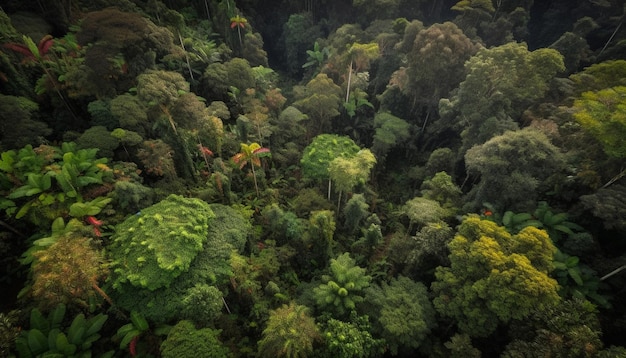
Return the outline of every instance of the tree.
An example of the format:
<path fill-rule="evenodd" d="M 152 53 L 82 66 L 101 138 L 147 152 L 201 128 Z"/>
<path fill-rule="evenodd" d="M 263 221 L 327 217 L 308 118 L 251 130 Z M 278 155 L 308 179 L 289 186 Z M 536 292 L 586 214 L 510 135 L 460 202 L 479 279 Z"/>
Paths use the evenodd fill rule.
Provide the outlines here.
<path fill-rule="evenodd" d="M 353 157 L 349 158 L 337 157 L 330 162 L 328 168 L 330 179 L 334 181 L 339 192 L 338 205 L 338 209 L 341 202 L 341 192 L 350 192 L 357 184 L 364 184 L 368 181 L 371 170 L 376 163 L 376 159 L 369 149 L 362 149 Z"/>
<path fill-rule="evenodd" d="M 267 148 L 261 147 L 257 142 L 249 144 L 241 143 L 241 151 L 233 156 L 232 159 L 235 164 L 239 165 L 240 169 L 242 169 L 249 163 L 251 167 L 254 183 L 256 194 L 258 198 L 260 195 L 256 177 L 255 166 L 260 167 L 261 163 L 260 158 L 266 156 L 270 155 L 270 150 Z"/>
<path fill-rule="evenodd" d="M 305 148 L 300 162 L 302 166 L 302 171 L 305 176 L 318 181 L 329 179 L 328 188 L 328 198 L 330 199 L 331 184 L 329 168 L 331 162 L 337 158 L 354 158 L 361 149 L 353 140 L 348 137 L 339 136 L 334 134 L 322 134 L 315 137 L 311 143 Z"/>
<path fill-rule="evenodd" d="M 224 63 L 213 63 L 208 65 L 205 70 L 202 80 L 202 87 L 199 94 L 206 98 L 212 98 L 225 101 L 229 98 L 228 93 L 233 87 L 242 92 L 248 88 L 254 88 L 256 85 L 253 71 L 248 61 L 242 58 L 234 58 Z"/>
<path fill-rule="evenodd" d="M 379 356 L 384 353 L 384 339 L 375 339 L 371 333 L 371 327 L 368 316 L 358 316 L 354 311 L 347 322 L 332 318 L 329 318 L 326 322 L 319 324 L 320 329 L 325 343 L 323 348 L 319 349 L 316 353 L 316 357 L 334 358 L 335 357 L 349 357 L 362 358 Z"/>
<path fill-rule="evenodd" d="M 379 158 L 384 159 L 392 148 L 402 145 L 409 139 L 411 134 L 409 130 L 410 126 L 408 122 L 387 112 L 377 112 L 374 118 L 375 133 L 373 139 L 372 152 Z"/>
<path fill-rule="evenodd" d="M 219 340 L 220 331 L 208 328 L 197 329 L 191 321 L 186 320 L 182 320 L 172 327 L 168 334 L 167 338 L 161 344 L 160 349 L 162 357 L 167 358 L 184 358 L 203 357 L 216 358 L 228 356 L 230 352 Z"/>
<path fill-rule="evenodd" d="M 383 282 L 379 285 L 373 285 L 365 290 L 366 305 L 371 305 L 371 310 L 374 324 L 374 328 L 386 342 L 392 355 L 396 355 L 400 352 L 418 348 L 422 343 L 435 325 L 435 312 L 429 299 L 427 289 L 422 283 L 413 281 L 406 277 L 400 276 L 389 283 Z"/>
<path fill-rule="evenodd" d="M 380 56 L 378 44 L 376 43 L 366 43 L 368 44 L 353 43 L 345 54 L 348 69 L 348 73 L 346 83 L 346 91 L 345 102 L 347 103 L 350 98 L 350 92 L 352 84 L 352 75 L 353 71 L 357 74 L 362 71 L 369 69 L 371 61 L 375 60 Z"/>
<path fill-rule="evenodd" d="M 512 327 L 511 331 L 514 338 L 507 346 L 502 356 L 507 358 L 520 357 L 584 357 L 595 356 L 602 349 L 602 343 L 600 337 L 602 333 L 600 322 L 597 315 L 597 309 L 589 302 L 581 299 L 565 300 L 556 307 L 544 308 L 535 312 L 527 319 Z"/>
<path fill-rule="evenodd" d="M 465 70 L 463 66 L 467 60 L 477 52 L 479 47 L 474 43 L 452 22 L 446 22 L 442 24 L 435 24 L 418 32 L 413 41 L 412 46 L 407 54 L 407 62 L 408 66 L 405 71 L 398 72 L 400 82 L 397 82 L 402 92 L 412 99 L 413 112 L 421 113 L 422 107 L 426 108 L 426 117 L 421 127 L 425 128 L 430 116 L 436 114 L 430 112 L 437 107 L 440 98 L 447 97 L 452 89 L 456 88 L 465 77 Z"/>
<path fill-rule="evenodd" d="M 442 221 L 448 214 L 437 201 L 421 197 L 415 197 L 415 198 L 408 200 L 402 208 L 402 212 L 409 218 L 409 227 L 407 230 L 407 235 L 411 233 L 414 224 L 418 224 L 419 226 L 423 226 L 429 223 L 434 223 Z"/>
<path fill-rule="evenodd" d="M 366 270 L 357 265 L 347 252 L 330 261 L 330 275 L 322 275 L 324 283 L 313 289 L 316 303 L 320 308 L 326 311 L 337 315 L 337 317 L 347 317 L 350 312 L 356 309 L 356 304 L 364 301 L 363 300 L 364 289 L 369 286 L 371 277 L 365 274 Z"/>
<path fill-rule="evenodd" d="M 474 337 L 486 337 L 495 331 L 499 324 L 524 319 L 537 309 L 546 309 L 556 306 L 560 301 L 557 282 L 549 276 L 552 266 L 552 256 L 556 249 L 545 232 L 533 227 L 527 227 L 516 235 L 512 235 L 503 228 L 490 221 L 482 220 L 476 215 L 470 215 L 462 222 L 454 239 L 449 243 L 450 255 L 450 267 L 437 267 L 435 272 L 436 280 L 431 287 L 435 296 L 434 305 L 440 314 L 454 319 L 462 332 Z"/>
<path fill-rule="evenodd" d="M 502 213 L 504 208 L 511 210 L 527 211 L 535 206 L 535 202 L 541 183 L 550 176 L 560 172 L 564 166 L 564 159 L 558 148 L 551 144 L 546 135 L 532 128 L 526 128 L 518 131 L 509 131 L 493 138 L 483 144 L 475 146 L 465 153 L 465 162 L 469 173 L 480 173 L 480 181 L 470 192 L 469 197 L 473 199 L 472 208 L 479 208 L 486 202 L 497 205 L 496 210 Z"/>
<path fill-rule="evenodd" d="M 139 215 L 133 215 L 118 225 L 109 250 L 112 260 L 112 266 L 114 274 L 111 279 L 114 288 L 123 292 L 123 286 L 127 283 L 138 288 L 145 288 L 152 291 L 162 287 L 168 287 L 176 277 L 187 271 L 195 256 L 203 249 L 203 245 L 207 238 L 209 222 L 215 215 L 206 203 L 198 199 L 188 199 L 172 194 L 160 202 L 142 210 Z"/>
<path fill-rule="evenodd" d="M 591 91 L 582 93 L 581 98 L 575 100 L 573 105 L 574 115 L 578 123 L 596 139 L 600 142 L 606 154 L 610 157 L 620 159 L 626 157 L 626 143 L 623 141 L 626 136 L 626 86 L 618 86 L 596 91 Z"/>
<path fill-rule="evenodd" d="M 341 100 L 340 96 L 341 90 L 326 74 L 321 73 L 308 82 L 304 89 L 303 93 L 297 96 L 297 100 L 292 105 L 308 116 L 307 127 L 309 137 L 329 131 L 331 124 L 331 120 L 340 114 L 338 109 L 341 104 Z"/>
<path fill-rule="evenodd" d="M 99 283 L 108 273 L 105 261 L 104 253 L 98 250 L 90 239 L 85 237 L 74 237 L 66 235 L 57 240 L 54 244 L 47 248 L 34 253 L 35 259 L 32 266 L 33 284 L 30 292 L 41 308 L 50 309 L 60 304 L 76 304 L 83 307 L 89 307 L 89 299 L 97 295 L 111 302 L 107 294 L 99 287 Z"/>
<path fill-rule="evenodd" d="M 162 214 L 164 220 L 161 226 L 174 236 L 191 231 L 185 226 L 208 218 L 209 223 L 201 250 L 194 256 L 186 270 L 171 280 L 169 284 L 153 290 L 147 287 L 135 286 L 128 282 L 120 284 L 112 293 L 114 302 L 120 307 L 128 311 L 136 311 L 152 322 L 157 323 L 167 323 L 180 319 L 189 319 L 200 325 L 208 325 L 223 312 L 218 307 L 223 308 L 224 302 L 221 298 L 222 293 L 218 287 L 225 287 L 231 284 L 230 278 L 233 274 L 230 262 L 233 253 L 241 253 L 251 234 L 252 227 L 249 217 L 244 215 L 241 211 L 221 204 L 212 204 L 208 205 L 213 215 L 207 218 L 203 210 L 192 209 L 188 202 L 195 206 L 202 203 L 199 199 L 185 199 L 186 201 L 167 200 L 166 205 L 159 207 L 163 211 L 180 213 L 180 218 Z M 146 246 L 135 240 L 163 242 L 153 239 L 147 234 L 148 240 L 142 240 L 142 235 L 146 232 L 154 231 L 153 226 L 143 225 L 130 232 L 137 235 L 129 245 L 136 243 L 132 247 L 140 251 Z M 155 269 L 147 261 L 143 267 L 142 276 L 147 276 Z M 171 244 L 167 247 L 162 245 L 161 250 L 174 250 L 181 245 Z M 136 261 L 136 254 L 131 249 L 128 261 Z M 122 272 L 118 269 L 118 273 L 112 275 L 109 280 L 114 282 Z M 165 282 L 167 273 L 161 272 L 159 277 Z M 116 248 L 111 250 L 116 257 L 121 257 Z M 141 213 L 150 212 L 152 207 L 142 209 Z M 144 251 L 141 256 L 149 257 Z M 143 222 L 150 225 L 150 219 Z M 117 267 L 115 259 L 113 269 Z M 171 255 L 176 253 L 167 251 Z"/>
<path fill-rule="evenodd" d="M 288 20 L 283 26 L 282 37 L 280 43 L 284 48 L 284 55 L 287 69 L 292 76 L 297 77 L 301 77 L 302 70 L 307 58 L 305 57 L 311 48 L 317 48 L 317 44 L 316 40 L 323 36 L 319 25 L 315 24 L 314 20 L 311 13 L 305 12 L 290 15 Z M 324 59 L 321 50 L 316 58 L 314 65 L 321 66 Z"/>
<path fill-rule="evenodd" d="M 306 357 L 313 352 L 313 344 L 321 339 L 314 318 L 310 317 L 306 306 L 299 305 L 292 301 L 287 305 L 283 305 L 281 308 L 271 311 L 267 324 L 264 330 L 262 339 L 258 343 L 258 351 L 259 357 L 284 357 L 291 358 Z"/>
<path fill-rule="evenodd" d="M 459 86 L 458 92 L 449 99 L 442 99 L 439 104 L 440 115 L 447 118 L 457 117 L 463 141 L 463 152 L 476 144 L 481 144 L 493 136 L 501 134 L 505 131 L 517 128 L 517 121 L 524 110 L 544 95 L 553 76 L 564 69 L 562 56 L 554 49 L 538 49 L 530 52 L 525 43 L 508 43 L 501 46 L 480 50 L 466 62 L 465 69 L 467 74 L 465 79 Z"/>

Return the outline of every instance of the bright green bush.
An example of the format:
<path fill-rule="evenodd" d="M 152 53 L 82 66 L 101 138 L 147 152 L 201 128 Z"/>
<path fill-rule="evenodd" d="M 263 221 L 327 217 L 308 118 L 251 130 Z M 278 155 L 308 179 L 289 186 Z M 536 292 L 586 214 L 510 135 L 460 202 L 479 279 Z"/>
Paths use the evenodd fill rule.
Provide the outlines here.
<path fill-rule="evenodd" d="M 109 249 L 113 270 L 112 282 L 114 287 L 119 289 L 122 284 L 128 282 L 134 286 L 151 290 L 169 286 L 175 278 L 188 270 L 191 262 L 203 248 L 203 244 L 207 240 L 209 220 L 215 217 L 209 205 L 198 199 L 190 199 L 175 195 L 170 195 L 164 200 L 145 209 L 116 226 L 116 233 L 112 238 L 112 243 Z"/>
<path fill-rule="evenodd" d="M 188 216 L 180 216 L 176 219 L 182 223 L 193 222 L 208 207 L 212 214 L 202 247 L 189 264 L 189 268 L 175 278 L 171 278 L 170 284 L 153 290 L 143 286 L 134 285 L 130 282 L 119 282 L 113 294 L 113 299 L 117 305 L 129 311 L 137 311 L 150 321 L 157 323 L 165 323 L 177 318 L 186 318 L 198 323 L 208 323 L 221 313 L 222 307 L 221 293 L 216 286 L 227 284 L 232 273 L 229 260 L 233 251 L 242 252 L 252 228 L 250 221 L 234 208 L 218 204 L 205 204 L 196 199 L 180 199 L 197 203 L 203 209 L 188 212 Z M 157 266 L 153 264 L 150 275 L 161 272 Z M 147 208 L 140 213 L 145 217 Z M 177 212 L 182 212 L 184 208 L 180 207 Z M 187 205 L 186 210 L 192 206 Z M 171 219 L 170 224 L 175 225 Z"/>

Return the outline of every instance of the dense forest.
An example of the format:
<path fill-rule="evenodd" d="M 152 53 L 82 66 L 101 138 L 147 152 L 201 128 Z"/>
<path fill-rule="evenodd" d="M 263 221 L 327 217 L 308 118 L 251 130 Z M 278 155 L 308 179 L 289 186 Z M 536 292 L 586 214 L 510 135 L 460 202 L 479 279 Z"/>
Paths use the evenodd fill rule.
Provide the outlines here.
<path fill-rule="evenodd" d="M 0 357 L 19 357 L 626 357 L 626 170 L 626 7 L 622 0 L 101 0 L 4 0 L 0 9 L 0 241 Z"/>

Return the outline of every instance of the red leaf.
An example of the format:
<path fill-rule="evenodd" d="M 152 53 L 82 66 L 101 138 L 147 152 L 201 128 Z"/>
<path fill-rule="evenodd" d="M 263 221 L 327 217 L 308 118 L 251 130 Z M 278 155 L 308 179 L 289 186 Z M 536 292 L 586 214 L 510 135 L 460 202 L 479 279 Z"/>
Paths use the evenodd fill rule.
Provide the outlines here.
<path fill-rule="evenodd" d="M 39 51 L 40 51 L 40 55 L 43 56 L 49 52 L 50 47 L 54 44 L 54 40 L 52 36 L 50 35 L 45 35 L 40 41 L 38 45 Z"/>
<path fill-rule="evenodd" d="M 15 52 L 17 52 L 21 54 L 26 56 L 26 57 L 34 59 L 34 57 L 33 53 L 29 50 L 27 46 L 19 44 L 13 43 L 5 43 L 7 44 L 3 44 L 3 47 L 7 48 Z"/>
<path fill-rule="evenodd" d="M 98 227 L 104 224 L 103 223 L 103 222 L 97 219 L 93 216 L 88 216 L 86 219 L 87 222 L 91 225 L 96 226 L 94 227 Z"/>
<path fill-rule="evenodd" d="M 269 148 L 261 147 L 263 148 L 259 148 L 253 151 L 253 154 L 265 153 L 269 153 L 270 151 L 270 149 Z"/>

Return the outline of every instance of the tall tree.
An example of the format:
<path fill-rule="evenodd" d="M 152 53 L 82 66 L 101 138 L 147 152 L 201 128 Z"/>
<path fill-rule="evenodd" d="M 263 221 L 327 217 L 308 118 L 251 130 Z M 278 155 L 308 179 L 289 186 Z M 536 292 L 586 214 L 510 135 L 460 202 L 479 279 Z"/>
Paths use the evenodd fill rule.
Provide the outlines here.
<path fill-rule="evenodd" d="M 565 160 L 559 149 L 552 144 L 544 133 L 531 128 L 515 131 L 508 131 L 468 150 L 464 157 L 469 174 L 476 173 L 480 174 L 480 182 L 472 188 L 469 197 L 473 209 L 479 208 L 486 202 L 496 205 L 497 211 L 512 210 L 527 211 L 534 207 L 540 185 L 552 175 L 558 174 L 565 167 Z"/>
<path fill-rule="evenodd" d="M 563 58 L 555 49 L 538 49 L 530 52 L 525 43 L 508 43 L 501 46 L 481 50 L 467 61 L 465 65 L 467 75 L 455 95 L 448 99 L 442 99 L 439 104 L 439 110 L 443 117 L 455 120 L 461 132 L 464 151 L 476 144 L 483 143 L 492 136 L 502 134 L 504 131 L 517 128 L 517 122 L 523 111 L 540 99 L 544 95 L 553 76 L 564 69 Z"/>
<path fill-rule="evenodd" d="M 383 282 L 379 285 L 373 285 L 365 290 L 366 296 L 365 306 L 371 308 L 367 310 L 371 313 L 374 324 L 374 328 L 386 342 L 392 355 L 396 355 L 400 352 L 409 352 L 422 344 L 435 325 L 435 311 L 428 297 L 427 288 L 422 283 L 413 281 L 406 277 L 400 276 L 389 283 Z"/>
<path fill-rule="evenodd" d="M 494 332 L 499 324 L 524 319 L 537 309 L 546 309 L 559 305 L 558 283 L 548 276 L 553 267 L 552 257 L 556 249 L 550 240 L 546 232 L 533 227 L 527 227 L 514 236 L 493 222 L 482 219 L 476 215 L 470 215 L 462 222 L 455 237 L 448 246 L 450 250 L 450 267 L 437 267 L 435 274 L 436 280 L 431 287 L 435 296 L 434 305 L 440 314 L 454 319 L 461 331 L 475 337 L 485 337 Z"/>
<path fill-rule="evenodd" d="M 261 147 L 257 142 L 249 144 L 241 143 L 241 151 L 233 156 L 232 159 L 242 170 L 247 164 L 250 164 L 252 172 L 255 189 L 257 197 L 260 195 L 256 175 L 255 166 L 260 168 L 261 164 L 261 157 L 270 155 L 270 150 L 267 148 Z"/>
<path fill-rule="evenodd" d="M 600 142 L 606 154 L 611 157 L 620 159 L 626 157 L 626 86 L 618 86 L 596 91 L 584 92 L 579 99 L 576 99 L 573 106 L 574 116 L 579 124 L 596 139 Z"/>
<path fill-rule="evenodd" d="M 324 73 L 318 75 L 310 81 L 309 81 L 301 94 L 297 95 L 297 99 L 292 105 L 308 116 L 308 120 L 306 124 L 309 136 L 313 136 L 330 131 L 331 125 L 331 120 L 340 115 L 339 108 L 341 101 L 340 95 L 341 89 Z"/>
<path fill-rule="evenodd" d="M 335 183 L 336 187 L 339 191 L 338 206 L 338 210 L 341 203 L 341 192 L 350 192 L 353 188 L 359 184 L 365 184 L 369 178 L 371 169 L 373 168 L 376 162 L 376 158 L 369 149 L 361 149 L 354 157 L 348 158 L 338 157 L 332 160 L 329 164 L 328 170 L 330 177 Z"/>
<path fill-rule="evenodd" d="M 351 139 L 333 134 L 322 134 L 315 137 L 311 143 L 305 149 L 300 162 L 302 166 L 303 174 L 307 177 L 318 181 L 329 180 L 328 187 L 328 197 L 330 200 L 331 185 L 329 168 L 332 161 L 338 158 L 354 158 L 360 150 L 359 146 Z"/>

